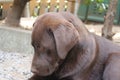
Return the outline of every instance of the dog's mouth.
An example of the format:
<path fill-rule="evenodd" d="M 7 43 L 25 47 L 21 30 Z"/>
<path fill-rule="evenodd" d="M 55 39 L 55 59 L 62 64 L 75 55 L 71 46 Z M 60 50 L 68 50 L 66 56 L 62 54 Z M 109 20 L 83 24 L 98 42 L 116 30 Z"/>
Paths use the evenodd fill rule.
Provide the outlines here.
<path fill-rule="evenodd" d="M 53 65 L 55 66 L 50 65 L 46 67 L 37 69 L 38 68 L 32 68 L 31 70 L 33 74 L 41 76 L 49 76 L 50 75 L 58 69 L 58 64 Z"/>
<path fill-rule="evenodd" d="M 42 70 L 44 69 L 40 70 L 42 69 L 38 70 L 36 70 L 32 69 L 32 73 L 36 75 L 43 76 L 47 76 L 52 74 L 52 73 L 56 70 L 52 69 L 47 68 L 47 69 Z"/>

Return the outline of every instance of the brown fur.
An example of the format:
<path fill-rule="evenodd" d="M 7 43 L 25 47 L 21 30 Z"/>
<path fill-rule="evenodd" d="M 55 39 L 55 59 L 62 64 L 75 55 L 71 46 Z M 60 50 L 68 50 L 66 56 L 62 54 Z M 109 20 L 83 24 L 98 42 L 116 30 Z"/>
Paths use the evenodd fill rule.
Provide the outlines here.
<path fill-rule="evenodd" d="M 85 28 L 83 23 L 76 17 L 69 13 L 65 12 L 61 12 L 59 13 L 47 13 L 39 17 L 34 24 L 34 28 L 32 34 L 32 44 L 34 48 L 35 51 L 32 64 L 32 72 L 35 74 L 28 80 L 120 80 L 120 46 L 118 46 L 110 41 L 104 38 L 98 36 L 91 33 Z"/>

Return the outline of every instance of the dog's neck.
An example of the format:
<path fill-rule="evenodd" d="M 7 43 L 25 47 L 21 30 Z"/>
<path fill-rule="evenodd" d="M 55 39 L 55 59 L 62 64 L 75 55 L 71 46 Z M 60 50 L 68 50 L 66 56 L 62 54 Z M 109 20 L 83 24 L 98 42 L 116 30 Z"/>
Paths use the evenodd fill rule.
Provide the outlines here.
<path fill-rule="evenodd" d="M 89 72 L 89 68 L 93 68 L 91 67 L 93 66 L 95 62 L 94 63 L 96 56 L 96 49 L 97 51 L 96 47 L 96 43 L 92 35 L 91 37 L 89 34 L 89 39 L 86 39 L 77 43 L 69 52 L 65 60 L 63 62 L 61 67 L 60 65 L 60 71 L 57 71 L 60 73 L 57 73 L 60 78 L 63 78 L 74 75 L 77 73 L 78 75 L 83 77 L 84 73 L 86 76 Z"/>

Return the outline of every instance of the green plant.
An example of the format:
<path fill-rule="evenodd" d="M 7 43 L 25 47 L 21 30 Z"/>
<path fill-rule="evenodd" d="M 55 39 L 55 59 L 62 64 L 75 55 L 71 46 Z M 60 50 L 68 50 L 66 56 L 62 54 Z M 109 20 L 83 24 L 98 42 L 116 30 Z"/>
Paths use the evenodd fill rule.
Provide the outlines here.
<path fill-rule="evenodd" d="M 93 4 L 97 6 L 97 10 L 101 13 L 107 10 L 108 8 L 108 4 L 105 3 L 105 0 L 83 0 L 83 3 L 87 5 L 88 6 L 91 4 Z"/>

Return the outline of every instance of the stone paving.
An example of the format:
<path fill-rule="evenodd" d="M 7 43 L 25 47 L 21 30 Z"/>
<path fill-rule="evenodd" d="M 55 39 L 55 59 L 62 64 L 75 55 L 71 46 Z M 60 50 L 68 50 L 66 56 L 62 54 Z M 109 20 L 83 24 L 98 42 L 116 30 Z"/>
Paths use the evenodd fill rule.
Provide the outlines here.
<path fill-rule="evenodd" d="M 32 60 L 32 54 L 25 54 L 21 53 L 23 54 L 12 52 L 4 52 L 0 50 L 0 80 L 27 80 L 32 74 L 30 71 L 31 64 Z"/>

